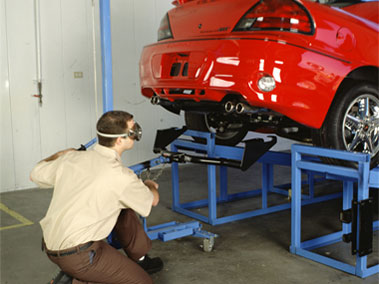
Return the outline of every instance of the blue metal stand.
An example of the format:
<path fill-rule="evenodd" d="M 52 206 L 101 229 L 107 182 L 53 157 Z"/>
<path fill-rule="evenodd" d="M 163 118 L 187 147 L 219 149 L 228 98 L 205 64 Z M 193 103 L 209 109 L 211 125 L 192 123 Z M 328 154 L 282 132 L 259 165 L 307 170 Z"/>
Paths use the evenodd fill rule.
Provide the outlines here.
<path fill-rule="evenodd" d="M 289 202 L 284 204 L 268 207 L 268 196 L 272 193 L 280 194 L 288 196 L 288 191 L 282 188 L 290 189 L 290 184 L 279 186 L 274 186 L 274 165 L 291 166 L 291 153 L 269 152 L 265 154 L 258 160 L 262 165 L 262 189 L 250 190 L 245 192 L 233 194 L 228 194 L 227 189 L 227 167 L 219 166 L 220 174 L 220 192 L 217 196 L 216 173 L 217 165 L 207 165 L 208 175 L 208 198 L 191 202 L 183 203 L 180 202 L 179 176 L 179 168 L 177 163 L 172 163 L 172 209 L 177 212 L 196 219 L 213 225 L 217 225 L 252 217 L 271 213 L 287 209 L 292 205 Z M 171 145 L 171 151 L 174 152 L 181 150 L 193 151 L 202 153 L 211 158 L 219 158 L 241 160 L 244 149 L 240 147 L 223 146 L 215 144 L 215 134 L 188 130 L 182 136 L 198 137 L 206 140 L 206 144 L 196 143 L 192 141 L 181 139 L 175 140 Z M 262 204 L 260 209 L 222 217 L 217 216 L 217 204 L 259 196 L 260 196 Z M 308 204 L 320 202 L 336 198 L 341 197 L 341 193 L 331 194 L 319 197 L 314 197 L 313 192 L 313 184 L 316 175 L 310 171 L 308 174 L 308 182 L 310 187 L 308 196 L 303 194 L 304 204 Z M 190 210 L 194 208 L 208 207 L 208 217 Z"/>
<path fill-rule="evenodd" d="M 316 173 L 324 173 L 326 178 L 331 179 L 343 180 L 343 210 L 351 209 L 353 197 L 353 187 L 354 183 L 358 183 L 357 197 L 358 203 L 369 198 L 369 188 L 379 188 L 379 167 L 375 168 L 370 171 L 369 167 L 370 163 L 370 156 L 366 154 L 355 153 L 298 145 L 292 145 L 292 201 L 291 244 L 290 251 L 293 253 L 333 267 L 352 274 L 362 277 L 366 277 L 379 272 L 379 264 L 368 268 L 367 265 L 367 255 L 363 256 L 356 255 L 356 265 L 354 266 L 345 263 L 313 252 L 311 250 L 342 241 L 343 235 L 351 232 L 351 224 L 343 224 L 341 231 L 303 242 L 301 240 L 301 174 L 304 170 Z M 356 162 L 358 166 L 356 169 L 313 162 L 306 158 L 314 155 Z M 373 230 L 378 230 L 379 226 L 379 221 L 373 222 Z M 359 214 L 361 214 L 358 208 L 357 222 L 359 223 Z M 358 229 L 356 235 L 357 241 L 360 237 Z"/>

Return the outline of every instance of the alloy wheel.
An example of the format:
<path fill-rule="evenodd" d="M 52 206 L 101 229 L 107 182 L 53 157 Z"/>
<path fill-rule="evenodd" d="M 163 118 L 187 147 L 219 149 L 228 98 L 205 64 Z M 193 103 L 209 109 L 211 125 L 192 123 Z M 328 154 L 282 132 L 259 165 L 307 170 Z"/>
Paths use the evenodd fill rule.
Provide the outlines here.
<path fill-rule="evenodd" d="M 375 96 L 371 94 L 362 94 L 356 98 L 348 107 L 344 115 L 342 132 L 343 140 L 346 150 L 367 153 L 374 157 L 379 151 L 379 99 Z"/>

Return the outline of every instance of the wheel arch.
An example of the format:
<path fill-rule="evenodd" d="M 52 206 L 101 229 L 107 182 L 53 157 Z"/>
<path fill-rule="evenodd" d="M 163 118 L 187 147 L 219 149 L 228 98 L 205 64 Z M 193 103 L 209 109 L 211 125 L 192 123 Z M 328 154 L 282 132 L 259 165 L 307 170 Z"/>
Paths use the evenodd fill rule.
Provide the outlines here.
<path fill-rule="evenodd" d="M 379 67 L 377 66 L 364 66 L 356 69 L 350 72 L 343 81 L 342 81 L 340 86 L 343 85 L 345 80 L 352 80 L 365 81 L 378 85 L 379 79 Z"/>
<path fill-rule="evenodd" d="M 324 124 L 332 108 L 333 104 L 338 103 L 339 96 L 345 92 L 345 90 L 349 88 L 358 82 L 368 82 L 379 86 L 379 67 L 375 66 L 363 66 L 357 68 L 353 70 L 342 80 L 330 105 L 326 116 L 325 117 L 323 123 Z"/>

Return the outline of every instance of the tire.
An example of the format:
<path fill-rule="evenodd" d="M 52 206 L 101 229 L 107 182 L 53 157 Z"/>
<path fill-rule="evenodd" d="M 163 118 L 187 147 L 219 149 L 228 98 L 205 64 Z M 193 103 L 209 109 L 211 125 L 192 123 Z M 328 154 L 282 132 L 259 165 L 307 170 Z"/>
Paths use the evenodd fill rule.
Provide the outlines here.
<path fill-rule="evenodd" d="M 378 87 L 369 83 L 360 83 L 339 94 L 333 103 L 329 111 L 326 119 L 319 133 L 314 134 L 315 143 L 325 148 L 339 149 L 357 152 L 369 153 L 371 157 L 370 168 L 378 167 L 379 157 L 379 100 Z M 327 159 L 329 163 L 356 167 L 356 164 L 334 159 Z"/>
<path fill-rule="evenodd" d="M 220 114 L 208 114 L 196 113 L 185 111 L 185 121 L 186 125 L 189 129 L 194 130 L 206 132 L 210 132 L 212 128 L 216 129 L 216 144 L 223 145 L 233 146 L 239 144 L 246 135 L 248 131 L 246 126 L 241 122 L 232 122 L 227 119 L 223 119 L 224 116 Z M 197 142 L 204 143 L 204 139 L 193 137 Z M 220 132 L 221 124 L 224 130 Z"/>

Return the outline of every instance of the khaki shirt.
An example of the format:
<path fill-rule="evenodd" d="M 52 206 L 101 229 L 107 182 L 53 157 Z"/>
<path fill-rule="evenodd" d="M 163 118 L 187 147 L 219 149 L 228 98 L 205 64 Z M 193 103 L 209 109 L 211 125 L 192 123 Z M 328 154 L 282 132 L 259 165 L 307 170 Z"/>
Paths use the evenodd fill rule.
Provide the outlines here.
<path fill-rule="evenodd" d="M 60 250 L 70 248 L 86 242 L 100 240 L 106 238 L 112 230 L 122 209 L 130 208 L 145 217 L 150 213 L 153 200 L 153 194 L 136 175 L 133 171 L 122 165 L 121 159 L 117 152 L 109 148 L 97 144 L 91 151 L 72 151 L 65 154 L 53 161 L 38 163 L 31 173 L 31 180 L 44 189 L 54 187 L 52 199 L 46 215 L 40 222 L 47 248 L 51 250 Z"/>

